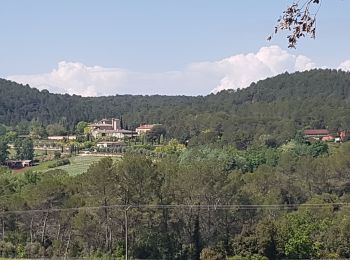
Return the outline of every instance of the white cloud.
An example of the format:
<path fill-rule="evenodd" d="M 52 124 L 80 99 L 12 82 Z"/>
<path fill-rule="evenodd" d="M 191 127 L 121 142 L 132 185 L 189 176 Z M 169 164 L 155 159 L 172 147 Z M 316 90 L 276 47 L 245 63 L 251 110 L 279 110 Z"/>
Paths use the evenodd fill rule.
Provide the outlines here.
<path fill-rule="evenodd" d="M 350 60 L 347 60 L 343 62 L 339 65 L 338 69 L 345 71 L 350 71 Z"/>
<path fill-rule="evenodd" d="M 308 70 L 316 67 L 316 64 L 306 57 L 301 55 L 293 55 L 277 46 L 262 47 L 257 53 L 241 54 L 235 55 L 218 61 L 193 63 L 189 65 L 180 71 L 172 71 L 156 73 L 149 73 L 135 72 L 119 68 L 106 68 L 98 66 L 88 66 L 78 62 L 59 62 L 58 67 L 49 73 L 32 75 L 15 75 L 7 77 L 8 79 L 30 85 L 39 89 L 45 89 L 57 93 L 66 93 L 87 96 L 112 95 L 119 94 L 155 94 L 178 95 L 204 95 L 226 89 L 234 89 L 247 87 L 253 82 L 282 73 L 286 71 L 290 72 Z M 350 68 L 350 63 L 346 65 Z"/>
<path fill-rule="evenodd" d="M 8 79 L 28 84 L 39 89 L 47 89 L 56 93 L 62 93 L 77 94 L 85 96 L 93 96 L 107 94 L 114 94 L 114 86 L 122 83 L 126 78 L 127 72 L 120 69 L 108 69 L 97 66 L 89 67 L 81 63 L 75 62 L 77 63 L 63 61 L 58 63 L 58 68 L 53 70 L 52 73 L 32 75 L 17 75 L 8 77 Z"/>
<path fill-rule="evenodd" d="M 221 79 L 220 84 L 213 90 L 216 92 L 225 89 L 234 89 L 247 87 L 253 82 L 277 75 L 286 71 L 291 72 L 308 70 L 316 67 L 316 64 L 312 63 L 310 59 L 301 55 L 293 55 L 277 46 L 262 47 L 256 54 L 252 53 L 245 55 L 242 54 L 233 56 L 220 61 L 224 66 L 227 73 L 224 78 Z"/>

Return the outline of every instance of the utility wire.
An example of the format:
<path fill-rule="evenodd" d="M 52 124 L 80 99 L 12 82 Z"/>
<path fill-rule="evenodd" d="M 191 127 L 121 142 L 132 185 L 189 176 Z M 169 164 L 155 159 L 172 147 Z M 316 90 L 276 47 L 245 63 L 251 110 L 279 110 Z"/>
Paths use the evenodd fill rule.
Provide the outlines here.
<path fill-rule="evenodd" d="M 19 210 L 1 211 L 0 215 L 17 214 L 42 213 L 64 212 L 81 211 L 87 210 L 110 209 L 128 210 L 133 209 L 192 209 L 215 210 L 255 210 L 259 209 L 280 210 L 294 209 L 298 208 L 317 209 L 331 207 L 350 207 L 350 203 L 341 203 L 309 204 L 304 204 L 262 204 L 258 205 L 238 204 L 229 204 L 225 205 L 219 204 L 218 205 L 212 204 L 205 205 L 199 204 L 168 204 L 164 205 L 150 204 L 138 204 L 130 205 L 120 204 L 104 206 L 89 206 L 83 207 L 61 208 L 35 209 Z"/>

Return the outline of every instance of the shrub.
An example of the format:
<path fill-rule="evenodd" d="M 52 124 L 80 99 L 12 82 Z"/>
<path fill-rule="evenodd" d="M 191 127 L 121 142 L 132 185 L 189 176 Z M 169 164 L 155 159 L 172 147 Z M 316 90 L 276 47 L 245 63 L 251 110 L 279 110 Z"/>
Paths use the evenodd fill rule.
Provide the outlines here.
<path fill-rule="evenodd" d="M 14 245 L 10 242 L 8 242 L 0 241 L 0 255 L 1 257 L 12 258 L 16 256 L 16 249 Z"/>
<path fill-rule="evenodd" d="M 201 251 L 200 258 L 202 260 L 219 260 L 224 259 L 223 255 L 219 252 L 216 252 L 214 249 L 210 248 L 205 248 Z"/>
<path fill-rule="evenodd" d="M 27 243 L 25 247 L 25 253 L 27 257 L 34 258 L 38 258 L 43 256 L 43 249 L 40 243 L 36 242 L 32 243 Z"/>
<path fill-rule="evenodd" d="M 70 160 L 68 159 L 61 159 L 63 160 L 59 160 L 55 162 L 48 166 L 48 168 L 55 168 L 61 166 L 62 166 L 70 164 Z"/>
<path fill-rule="evenodd" d="M 61 152 L 59 151 L 55 151 L 54 154 L 54 158 L 56 159 L 60 159 L 61 157 Z"/>

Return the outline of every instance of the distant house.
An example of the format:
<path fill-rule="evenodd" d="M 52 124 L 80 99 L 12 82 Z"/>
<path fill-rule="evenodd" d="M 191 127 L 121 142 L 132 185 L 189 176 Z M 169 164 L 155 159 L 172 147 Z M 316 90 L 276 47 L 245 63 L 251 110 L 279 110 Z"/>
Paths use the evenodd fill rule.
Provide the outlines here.
<path fill-rule="evenodd" d="M 316 140 L 325 141 L 329 141 L 327 142 L 333 141 L 337 143 L 344 142 L 350 139 L 350 130 L 344 130 L 340 131 L 336 130 L 318 129 L 306 129 L 308 130 L 304 130 L 304 139 L 306 139 L 312 141 Z"/>
<path fill-rule="evenodd" d="M 94 138 L 115 137 L 114 138 L 118 139 L 122 139 L 127 138 L 125 137 L 131 138 L 137 135 L 138 134 L 134 131 L 121 129 L 111 130 L 101 130 L 97 129 L 99 130 L 93 130 L 91 133 Z"/>
<path fill-rule="evenodd" d="M 34 161 L 32 160 L 6 160 L 4 164 L 10 168 L 14 169 L 18 169 L 26 167 L 29 167 L 34 165 Z"/>
<path fill-rule="evenodd" d="M 121 128 L 121 124 L 119 119 L 111 118 L 113 119 L 102 119 L 101 121 L 88 125 L 92 128 L 91 135 L 95 138 L 113 137 L 117 139 L 131 138 L 137 135 L 136 131 L 126 130 Z"/>
<path fill-rule="evenodd" d="M 322 138 L 329 138 L 330 134 L 330 131 L 326 129 L 306 129 L 308 130 L 304 130 L 304 138 L 307 139 L 322 140 Z"/>
<path fill-rule="evenodd" d="M 33 166 L 34 162 L 31 160 L 23 160 L 22 163 L 22 167 L 28 167 Z"/>
<path fill-rule="evenodd" d="M 329 135 L 329 130 L 325 129 L 308 129 L 304 130 L 304 135 L 310 137 L 317 137 L 315 136 L 321 137 Z"/>
<path fill-rule="evenodd" d="M 342 130 L 341 132 L 340 130 L 339 137 L 340 139 L 342 143 L 343 142 L 350 140 L 350 130 Z"/>
<path fill-rule="evenodd" d="M 336 137 L 334 140 L 335 143 L 338 143 L 342 142 L 341 138 L 340 137 Z"/>
<path fill-rule="evenodd" d="M 335 141 L 336 137 L 335 135 L 329 134 L 320 138 L 321 141 Z"/>
<path fill-rule="evenodd" d="M 136 129 L 137 134 L 140 135 L 144 134 L 152 130 L 152 128 L 154 128 L 156 126 L 161 126 L 161 124 L 143 124 L 145 125 L 141 125 L 138 127 Z"/>
<path fill-rule="evenodd" d="M 18 135 L 18 138 L 31 138 L 34 136 L 30 135 Z"/>
<path fill-rule="evenodd" d="M 58 140 L 56 141 L 63 140 L 75 140 L 78 138 L 74 135 L 70 136 L 48 136 L 48 140 Z"/>
<path fill-rule="evenodd" d="M 23 165 L 21 161 L 13 160 L 8 160 L 4 162 L 4 166 L 5 165 L 12 169 L 19 169 L 23 167 Z"/>
<path fill-rule="evenodd" d="M 93 123 L 89 125 L 92 129 L 97 130 L 114 130 L 121 129 L 121 125 L 120 120 L 115 118 L 110 118 L 112 119 L 103 119 L 97 122 L 98 123 Z"/>
<path fill-rule="evenodd" d="M 96 145 L 97 147 L 102 148 L 113 148 L 126 146 L 127 145 L 123 142 L 110 142 L 107 141 L 103 142 L 98 142 Z"/>

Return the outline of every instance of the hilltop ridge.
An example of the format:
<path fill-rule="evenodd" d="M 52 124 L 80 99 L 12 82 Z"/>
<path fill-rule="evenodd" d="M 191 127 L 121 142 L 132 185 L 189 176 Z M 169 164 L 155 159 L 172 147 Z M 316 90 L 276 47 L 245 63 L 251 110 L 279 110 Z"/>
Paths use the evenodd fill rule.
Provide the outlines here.
<path fill-rule="evenodd" d="M 309 127 L 318 128 L 350 128 L 350 120 L 348 116 L 350 112 L 350 73 L 329 69 L 298 72 L 292 74 L 286 73 L 251 84 L 248 88 L 235 90 L 225 90 L 215 94 L 194 97 L 188 96 L 163 96 L 159 95 L 147 96 L 122 95 L 99 97 L 86 97 L 64 94 L 52 94 L 45 90 L 40 91 L 25 85 L 1 79 L 0 84 L 0 123 L 13 126 L 21 122 L 28 122 L 35 119 L 40 121 L 45 125 L 65 118 L 68 128 L 72 128 L 78 121 L 92 121 L 105 117 L 122 117 L 131 129 L 144 122 L 162 122 L 167 128 L 169 136 L 175 137 L 181 140 L 195 137 L 201 139 L 204 131 L 209 132 L 217 132 L 224 140 L 231 141 L 237 139 L 244 139 L 248 142 L 264 134 L 275 136 L 281 141 L 293 137 L 298 130 Z"/>

